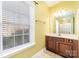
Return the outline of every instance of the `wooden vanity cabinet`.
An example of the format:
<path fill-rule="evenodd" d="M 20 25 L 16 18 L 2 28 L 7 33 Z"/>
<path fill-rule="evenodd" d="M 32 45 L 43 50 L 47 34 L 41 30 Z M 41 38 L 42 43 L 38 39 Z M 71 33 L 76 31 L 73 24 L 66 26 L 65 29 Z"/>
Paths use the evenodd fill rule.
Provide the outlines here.
<path fill-rule="evenodd" d="M 79 41 L 77 40 L 65 38 L 54 37 L 50 36 L 46 36 L 46 49 L 56 53 L 65 57 L 73 58 L 74 56 L 75 58 L 79 57 L 79 48 L 78 43 Z"/>
<path fill-rule="evenodd" d="M 51 37 L 47 36 L 46 37 L 46 41 L 47 45 L 46 43 L 46 49 L 47 49 L 54 52 L 55 50 L 55 39 Z M 53 40 L 52 41 L 52 39 L 53 39 Z"/>

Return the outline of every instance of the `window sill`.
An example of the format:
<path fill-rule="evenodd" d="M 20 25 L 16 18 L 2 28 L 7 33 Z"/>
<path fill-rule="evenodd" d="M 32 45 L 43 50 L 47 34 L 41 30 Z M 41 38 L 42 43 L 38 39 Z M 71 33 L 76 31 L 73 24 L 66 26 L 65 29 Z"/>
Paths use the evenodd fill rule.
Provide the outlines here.
<path fill-rule="evenodd" d="M 33 42 L 28 43 L 20 46 L 19 46 L 9 49 L 5 50 L 2 52 L 0 52 L 0 58 L 11 57 L 8 55 L 15 54 L 17 52 L 22 50 L 25 49 L 29 48 L 35 45 L 35 42 L 31 43 Z"/>

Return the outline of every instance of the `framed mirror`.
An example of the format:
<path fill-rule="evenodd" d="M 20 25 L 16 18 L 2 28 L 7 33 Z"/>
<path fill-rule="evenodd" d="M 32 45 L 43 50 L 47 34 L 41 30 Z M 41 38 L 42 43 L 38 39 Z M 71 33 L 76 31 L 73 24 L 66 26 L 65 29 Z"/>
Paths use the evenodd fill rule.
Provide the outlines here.
<path fill-rule="evenodd" d="M 62 12 L 62 13 L 59 11 L 61 13 L 61 17 L 60 14 L 57 18 L 56 16 L 56 33 L 69 34 L 74 34 L 74 14 L 72 12 L 66 11 Z M 59 13 L 58 12 L 58 14 L 59 14 Z"/>

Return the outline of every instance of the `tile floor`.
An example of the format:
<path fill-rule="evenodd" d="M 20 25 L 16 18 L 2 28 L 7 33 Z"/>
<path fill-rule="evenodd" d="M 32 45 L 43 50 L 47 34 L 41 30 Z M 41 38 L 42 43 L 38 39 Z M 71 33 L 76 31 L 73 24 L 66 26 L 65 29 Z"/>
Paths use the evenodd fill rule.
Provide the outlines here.
<path fill-rule="evenodd" d="M 61 56 L 56 54 L 45 49 L 42 49 L 42 50 L 38 52 L 33 56 L 31 57 L 34 58 L 64 58 Z"/>

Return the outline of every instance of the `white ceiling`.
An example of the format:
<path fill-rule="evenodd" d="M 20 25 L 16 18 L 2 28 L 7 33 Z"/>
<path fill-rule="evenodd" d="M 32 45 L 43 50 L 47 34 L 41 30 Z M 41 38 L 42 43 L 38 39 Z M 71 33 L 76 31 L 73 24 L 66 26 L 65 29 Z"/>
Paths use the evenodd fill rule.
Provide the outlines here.
<path fill-rule="evenodd" d="M 48 7 L 50 7 L 59 3 L 61 2 L 59 1 L 45 1 L 45 3 L 46 3 Z"/>

